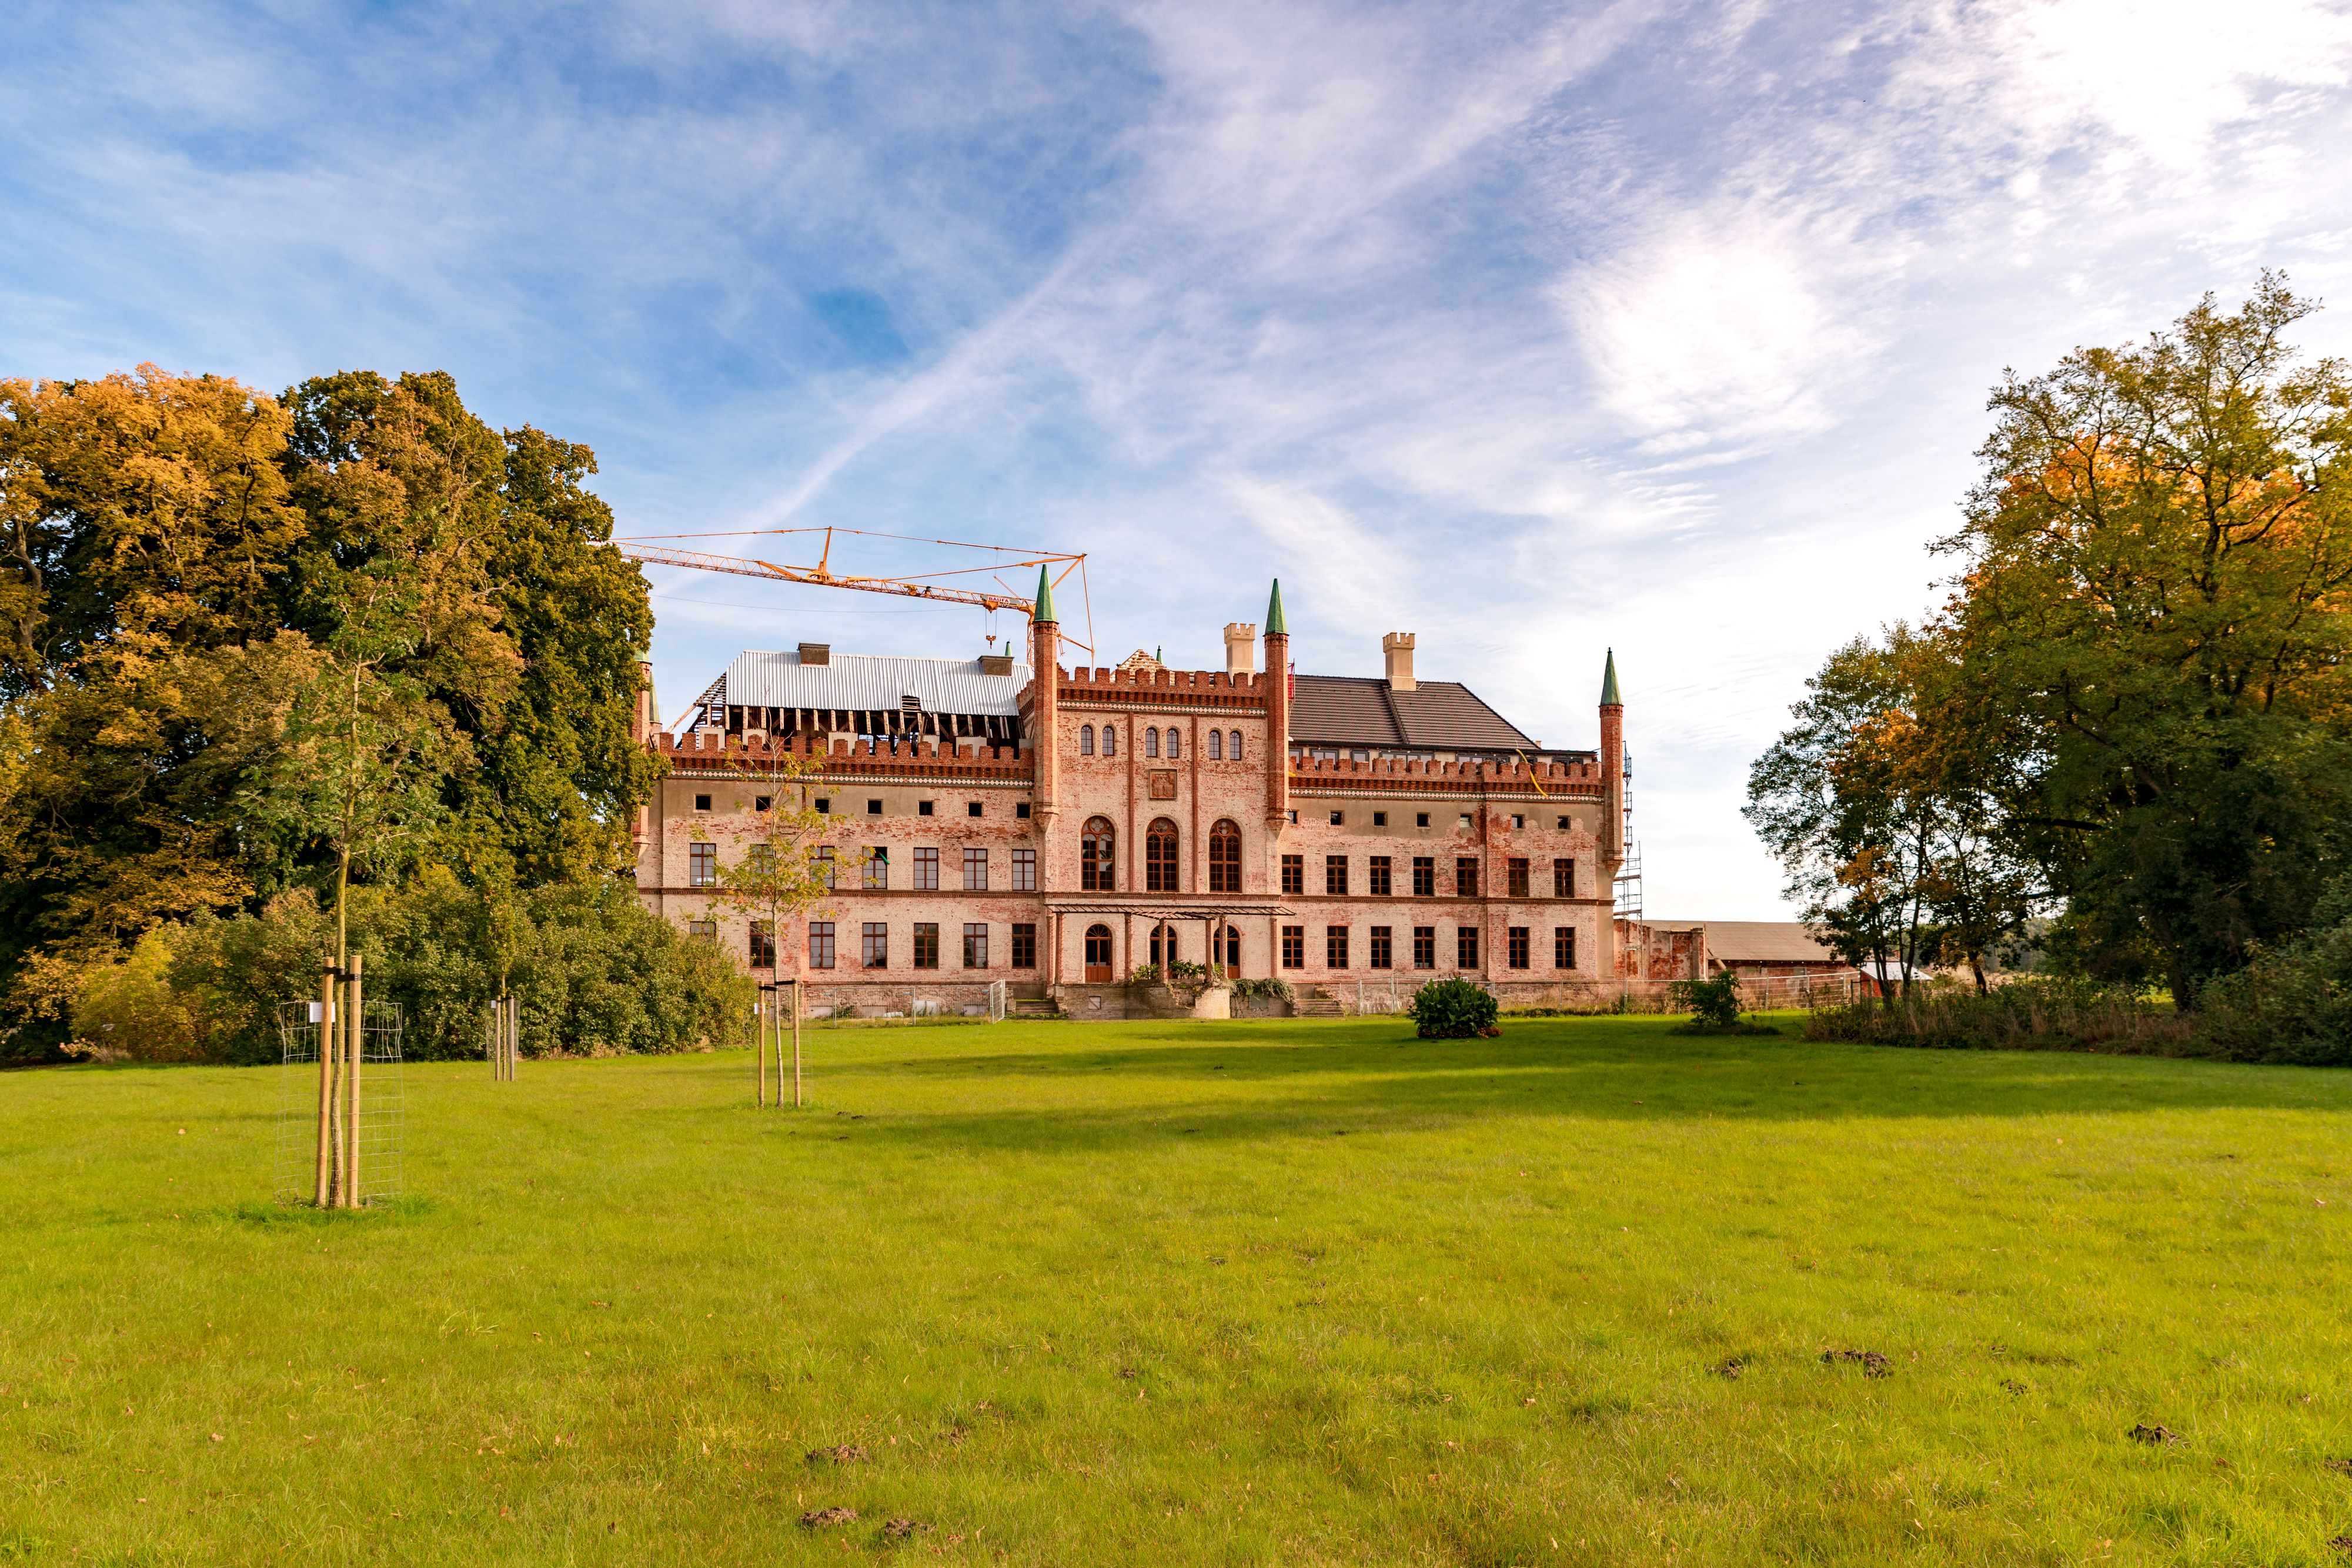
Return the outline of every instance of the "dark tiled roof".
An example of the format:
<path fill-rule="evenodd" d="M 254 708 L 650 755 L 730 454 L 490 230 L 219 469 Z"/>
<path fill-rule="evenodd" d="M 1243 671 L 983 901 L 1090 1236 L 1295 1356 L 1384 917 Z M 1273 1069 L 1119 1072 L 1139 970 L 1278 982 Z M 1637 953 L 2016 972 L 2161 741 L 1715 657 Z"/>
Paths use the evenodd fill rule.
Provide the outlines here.
<path fill-rule="evenodd" d="M 1296 676 L 1289 726 L 1292 741 L 1304 745 L 1413 749 L 1538 750 L 1538 743 L 1509 724 L 1462 684 L 1420 681 L 1412 692 L 1392 692 L 1384 679 L 1302 675 Z"/>

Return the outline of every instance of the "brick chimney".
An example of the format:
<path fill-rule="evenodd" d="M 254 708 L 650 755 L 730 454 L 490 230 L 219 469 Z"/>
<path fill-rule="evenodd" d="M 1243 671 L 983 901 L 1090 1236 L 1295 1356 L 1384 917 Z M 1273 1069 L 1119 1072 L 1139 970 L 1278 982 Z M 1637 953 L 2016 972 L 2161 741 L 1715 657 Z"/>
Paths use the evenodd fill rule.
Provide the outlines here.
<path fill-rule="evenodd" d="M 1223 637 L 1226 653 L 1226 672 L 1229 675 L 1249 674 L 1255 670 L 1255 646 L 1257 628 L 1254 623 L 1232 622 L 1223 627 Z"/>
<path fill-rule="evenodd" d="M 1385 658 L 1387 685 L 1393 692 L 1410 692 L 1415 690 L 1414 669 L 1415 634 L 1409 632 L 1391 632 L 1382 637 L 1382 645 Z"/>

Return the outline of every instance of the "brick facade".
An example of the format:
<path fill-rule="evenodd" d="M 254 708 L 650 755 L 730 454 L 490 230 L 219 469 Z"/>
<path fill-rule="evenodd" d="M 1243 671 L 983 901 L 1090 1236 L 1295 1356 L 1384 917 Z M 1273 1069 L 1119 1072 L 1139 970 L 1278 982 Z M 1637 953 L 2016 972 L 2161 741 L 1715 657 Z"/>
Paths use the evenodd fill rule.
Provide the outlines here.
<path fill-rule="evenodd" d="M 1061 667 L 1055 622 L 1034 624 L 1028 680 L 1018 688 L 1018 746 L 974 746 L 914 735 L 847 741 L 823 737 L 728 734 L 716 723 L 684 735 L 653 734 L 650 696 L 641 707 L 641 737 L 671 768 L 639 821 L 638 892 L 651 908 L 684 925 L 708 922 L 717 941 L 748 965 L 757 955 L 748 919 L 696 882 L 698 865 L 732 862 L 750 835 L 763 779 L 784 758 L 822 756 L 823 772 L 788 788 L 824 803 L 838 870 L 835 894 L 777 935 L 776 974 L 806 978 L 814 1004 L 974 1006 L 996 979 L 1019 995 L 1073 995 L 1151 963 L 1154 927 L 1171 932 L 1177 958 L 1213 962 L 1212 932 L 1238 946 L 1240 976 L 1280 976 L 1300 988 L 1464 976 L 1505 987 L 1608 980 L 1619 972 L 1611 886 L 1620 852 L 1609 829 L 1622 756 L 1616 712 L 1606 715 L 1601 753 L 1513 747 L 1509 753 L 1408 749 L 1389 735 L 1314 756 L 1286 730 L 1293 706 L 1277 601 L 1265 640 L 1269 674 L 1248 670 L 1248 627 L 1228 628 L 1229 670 L 1171 672 L 1145 658 L 1119 669 Z M 1087 886 L 1084 845 L 1108 827 L 1108 885 Z M 831 921 L 833 968 L 813 966 L 810 923 Z M 887 887 L 863 886 L 861 856 L 887 849 Z M 966 851 L 984 851 L 987 888 L 965 886 Z M 966 926 L 985 934 L 983 962 L 964 965 Z M 881 964 L 866 967 L 864 932 L 879 927 Z M 1015 859 L 1034 857 L 1034 886 L 1015 886 Z M 1019 928 L 1034 933 L 1034 953 L 1014 951 Z M 1413 692 L 1407 641 L 1401 691 Z M 1239 852 L 1217 862 L 1212 849 L 1230 841 Z"/>

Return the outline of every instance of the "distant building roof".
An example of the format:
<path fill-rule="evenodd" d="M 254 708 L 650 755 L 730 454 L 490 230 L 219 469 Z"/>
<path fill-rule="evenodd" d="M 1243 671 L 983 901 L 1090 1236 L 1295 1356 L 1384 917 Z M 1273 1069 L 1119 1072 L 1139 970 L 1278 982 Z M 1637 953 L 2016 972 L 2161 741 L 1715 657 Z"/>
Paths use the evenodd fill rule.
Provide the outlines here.
<path fill-rule="evenodd" d="M 1725 963 L 1786 963 L 1836 964 L 1843 960 L 1818 938 L 1814 928 L 1802 922 L 1675 921 L 1659 919 L 1644 922 L 1654 926 L 1680 929 L 1704 925 L 1708 957 Z"/>
<path fill-rule="evenodd" d="M 1421 681 L 1412 691 L 1396 692 L 1383 679 L 1297 675 L 1289 722 L 1291 741 L 1303 745 L 1438 750 L 1538 751 L 1538 745 L 1459 683 Z"/>
<path fill-rule="evenodd" d="M 824 664 L 804 664 L 796 653 L 745 651 L 731 663 L 709 700 L 723 705 L 794 709 L 896 710 L 911 695 L 927 713 L 1009 716 L 1018 714 L 1018 698 L 1028 679 L 1028 666 L 1015 662 L 1007 675 L 985 674 L 977 659 L 957 660 L 832 653 Z"/>

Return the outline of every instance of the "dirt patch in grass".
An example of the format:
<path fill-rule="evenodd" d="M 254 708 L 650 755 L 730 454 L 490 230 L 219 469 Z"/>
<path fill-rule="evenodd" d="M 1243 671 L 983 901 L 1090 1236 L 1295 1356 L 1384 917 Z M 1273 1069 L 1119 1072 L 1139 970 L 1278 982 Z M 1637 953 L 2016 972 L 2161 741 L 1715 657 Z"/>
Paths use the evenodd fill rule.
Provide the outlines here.
<path fill-rule="evenodd" d="M 843 1525 L 856 1521 L 858 1516 L 855 1510 L 840 1506 L 832 1506 L 804 1512 L 798 1521 L 803 1527 L 811 1529 Z"/>
<path fill-rule="evenodd" d="M 1824 1351 L 1820 1358 L 1824 1364 L 1854 1363 L 1861 1364 L 1865 1376 L 1875 1378 L 1891 1376 L 1892 1367 L 1887 1357 L 1878 1352 L 1846 1348 Z"/>

